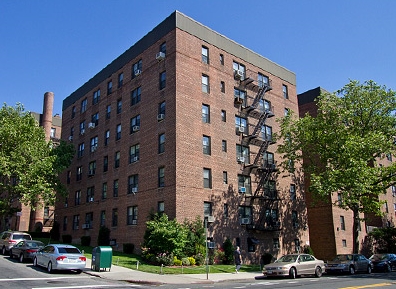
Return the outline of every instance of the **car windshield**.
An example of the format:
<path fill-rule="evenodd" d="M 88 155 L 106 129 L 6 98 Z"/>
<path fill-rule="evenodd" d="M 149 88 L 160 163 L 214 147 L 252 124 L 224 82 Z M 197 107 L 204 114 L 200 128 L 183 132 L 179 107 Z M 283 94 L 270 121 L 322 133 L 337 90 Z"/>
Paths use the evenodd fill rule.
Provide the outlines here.
<path fill-rule="evenodd" d="M 353 255 L 347 254 L 345 255 L 337 255 L 334 260 L 335 261 L 349 261 L 353 260 Z"/>
<path fill-rule="evenodd" d="M 31 239 L 30 235 L 20 234 L 14 234 L 13 237 L 14 240 L 23 239 L 27 240 L 31 240 Z"/>
<path fill-rule="evenodd" d="M 373 260 L 385 260 L 389 258 L 388 254 L 375 254 L 371 256 L 370 259 Z"/>
<path fill-rule="evenodd" d="M 289 263 L 294 262 L 297 260 L 298 255 L 285 255 L 283 256 L 274 262 L 285 262 Z"/>
<path fill-rule="evenodd" d="M 80 252 L 78 248 L 62 247 L 58 247 L 59 254 L 60 253 L 65 253 L 80 254 Z"/>
<path fill-rule="evenodd" d="M 40 247 L 44 247 L 44 243 L 43 243 L 39 241 L 27 241 L 26 243 L 26 247 L 36 248 Z"/>

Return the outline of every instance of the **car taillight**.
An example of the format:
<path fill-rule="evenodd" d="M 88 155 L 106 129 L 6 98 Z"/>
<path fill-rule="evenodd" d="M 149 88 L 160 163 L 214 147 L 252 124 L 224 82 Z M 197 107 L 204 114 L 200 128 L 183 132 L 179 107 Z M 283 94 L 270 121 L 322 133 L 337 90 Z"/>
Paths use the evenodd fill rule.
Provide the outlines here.
<path fill-rule="evenodd" d="M 14 240 L 9 240 L 9 243 L 16 243 L 16 241 Z"/>
<path fill-rule="evenodd" d="M 68 258 L 66 256 L 60 256 L 55 259 L 58 261 L 64 261 L 62 260 L 66 259 Z"/>
<path fill-rule="evenodd" d="M 29 249 L 27 249 L 26 252 L 28 253 L 32 253 L 37 252 L 37 250 Z"/>
<path fill-rule="evenodd" d="M 85 262 L 86 261 L 86 257 L 79 257 L 80 260 Z"/>

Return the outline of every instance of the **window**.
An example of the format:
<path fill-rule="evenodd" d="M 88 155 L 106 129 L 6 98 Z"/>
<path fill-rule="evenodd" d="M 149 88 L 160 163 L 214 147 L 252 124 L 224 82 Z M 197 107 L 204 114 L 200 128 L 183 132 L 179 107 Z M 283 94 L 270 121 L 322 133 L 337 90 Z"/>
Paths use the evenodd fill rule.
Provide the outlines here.
<path fill-rule="evenodd" d="M 79 228 L 79 215 L 74 215 L 73 218 L 73 230 L 78 230 Z"/>
<path fill-rule="evenodd" d="M 75 205 L 80 205 L 81 203 L 81 191 L 79 190 L 75 192 Z"/>
<path fill-rule="evenodd" d="M 202 62 L 206 64 L 209 64 L 209 49 L 207 47 L 203 46 L 202 47 Z"/>
<path fill-rule="evenodd" d="M 99 89 L 95 91 L 93 95 L 93 97 L 92 104 L 94 105 L 98 103 L 100 99 L 100 89 Z"/>
<path fill-rule="evenodd" d="M 114 180 L 113 183 L 113 197 L 118 197 L 118 191 L 119 183 L 118 179 L 116 180 Z"/>
<path fill-rule="evenodd" d="M 223 218 L 226 219 L 229 217 L 229 209 L 228 204 L 224 204 L 223 207 Z"/>
<path fill-rule="evenodd" d="M 87 109 L 87 102 L 88 102 L 86 97 L 83 101 L 82 99 L 81 106 L 81 113 L 85 112 Z"/>
<path fill-rule="evenodd" d="M 138 208 L 137 206 L 131 206 L 127 208 L 127 225 L 135 225 L 137 224 L 137 220 Z"/>
<path fill-rule="evenodd" d="M 236 147 L 237 162 L 242 163 L 250 163 L 250 151 L 248 146 L 244 146 L 237 144 Z"/>
<path fill-rule="evenodd" d="M 284 108 L 284 116 L 288 116 L 290 113 L 290 109 L 288 108 Z"/>
<path fill-rule="evenodd" d="M 51 138 L 55 138 L 56 136 L 56 128 L 51 128 L 50 135 Z"/>
<path fill-rule="evenodd" d="M 228 175 L 226 171 L 223 171 L 223 184 L 228 184 Z"/>
<path fill-rule="evenodd" d="M 117 102 L 117 114 L 120 114 L 122 111 L 122 99 L 118 99 Z"/>
<path fill-rule="evenodd" d="M 300 253 L 301 250 L 300 245 L 300 241 L 299 239 L 295 239 L 294 241 L 295 247 L 295 251 L 296 253 Z"/>
<path fill-rule="evenodd" d="M 71 182 L 71 174 L 72 176 L 71 171 L 67 171 L 67 184 L 70 184 Z"/>
<path fill-rule="evenodd" d="M 118 88 L 122 87 L 123 83 L 124 76 L 123 73 L 120 73 L 118 76 Z"/>
<path fill-rule="evenodd" d="M 107 84 L 107 95 L 110 95 L 112 92 L 112 81 L 109 81 Z"/>
<path fill-rule="evenodd" d="M 223 93 L 225 93 L 225 83 L 226 82 L 222 81 L 220 83 L 220 91 Z"/>
<path fill-rule="evenodd" d="M 106 222 L 105 224 L 106 216 L 106 211 L 104 210 L 102 210 L 100 214 L 100 226 L 105 226 Z"/>
<path fill-rule="evenodd" d="M 212 203 L 210 202 L 204 202 L 204 208 L 203 206 L 204 213 L 204 217 L 212 216 L 213 215 L 212 208 Z"/>
<path fill-rule="evenodd" d="M 235 119 L 235 125 L 237 134 L 242 133 L 247 133 L 247 119 L 236 116 Z"/>
<path fill-rule="evenodd" d="M 110 119 L 111 113 L 111 105 L 107 105 L 106 110 L 106 119 Z"/>
<path fill-rule="evenodd" d="M 269 83 L 269 78 L 266 76 L 260 73 L 258 73 L 258 83 L 259 87 L 262 87 L 260 88 L 267 86 Z"/>
<path fill-rule="evenodd" d="M 293 228 L 298 228 L 298 212 L 293 210 L 292 213 L 292 224 Z"/>
<path fill-rule="evenodd" d="M 164 187 L 165 185 L 165 167 L 160 167 L 158 170 L 158 187 Z"/>
<path fill-rule="evenodd" d="M 233 63 L 233 67 L 234 75 L 237 79 L 243 80 L 244 78 L 246 69 L 244 65 L 241 64 L 234 61 Z"/>
<path fill-rule="evenodd" d="M 265 209 L 265 223 L 266 227 L 271 228 L 279 229 L 280 228 L 280 224 L 278 220 L 279 220 L 278 211 L 277 209 Z"/>
<path fill-rule="evenodd" d="M 76 113 L 76 108 L 74 105 L 72 108 L 71 118 L 73 119 L 75 117 Z"/>
<path fill-rule="evenodd" d="M 262 137 L 263 139 L 268 141 L 272 141 L 272 127 L 265 125 L 263 126 L 262 127 L 261 131 Z"/>
<path fill-rule="evenodd" d="M 342 239 L 342 247 L 347 247 L 347 243 L 346 239 Z"/>
<path fill-rule="evenodd" d="M 212 180 L 211 169 L 207 168 L 204 168 L 203 171 L 203 187 L 206 188 L 212 188 Z"/>
<path fill-rule="evenodd" d="M 66 231 L 67 229 L 67 225 L 68 221 L 67 216 L 64 216 L 63 221 L 63 231 Z"/>
<path fill-rule="evenodd" d="M 118 152 L 115 152 L 114 159 L 114 167 L 117 168 L 120 166 L 120 151 L 116 151 Z"/>
<path fill-rule="evenodd" d="M 238 213 L 239 218 L 249 218 L 251 222 L 252 212 L 252 207 L 248 206 L 239 206 Z"/>
<path fill-rule="evenodd" d="M 102 184 L 102 194 L 101 196 L 102 200 L 103 200 L 107 198 L 107 191 L 108 187 L 107 182 L 106 182 Z"/>
<path fill-rule="evenodd" d="M 210 123 L 210 107 L 208 105 L 202 104 L 202 122 L 205 123 Z"/>
<path fill-rule="evenodd" d="M 93 161 L 89 163 L 88 177 L 89 176 L 94 176 L 96 172 L 96 161 Z"/>
<path fill-rule="evenodd" d="M 225 110 L 221 110 L 221 120 L 224 122 L 226 122 L 226 111 Z"/>
<path fill-rule="evenodd" d="M 264 183 L 263 188 L 263 193 L 264 197 L 266 197 L 270 199 L 276 199 L 277 197 L 276 182 L 273 180 L 268 180 Z"/>
<path fill-rule="evenodd" d="M 132 69 L 132 79 L 133 79 L 141 74 L 142 70 L 142 60 L 139 60 L 139 61 L 133 64 Z"/>
<path fill-rule="evenodd" d="M 91 116 L 91 123 L 95 125 L 91 128 L 93 128 L 98 125 L 99 118 L 99 114 L 98 112 L 94 114 Z"/>
<path fill-rule="evenodd" d="M 130 119 L 130 134 L 137 132 L 140 130 L 140 115 L 138 115 Z"/>
<path fill-rule="evenodd" d="M 159 135 L 158 140 L 158 153 L 164 153 L 165 151 L 165 134 L 163 133 Z"/>
<path fill-rule="evenodd" d="M 138 144 L 134 145 L 130 147 L 129 159 L 129 163 L 133 163 L 139 160 L 140 145 Z"/>
<path fill-rule="evenodd" d="M 222 140 L 222 150 L 223 152 L 227 152 L 227 141 L 226 140 Z"/>
<path fill-rule="evenodd" d="M 296 200 L 296 189 L 295 184 L 291 184 L 290 187 L 290 199 L 292 200 Z"/>
<path fill-rule="evenodd" d="M 136 174 L 128 177 L 128 194 L 133 194 L 137 193 L 138 189 L 138 175 Z"/>
<path fill-rule="evenodd" d="M 84 150 L 84 143 L 80 143 L 78 147 L 78 156 L 79 158 L 83 156 Z"/>
<path fill-rule="evenodd" d="M 159 103 L 158 110 L 158 114 L 162 114 L 165 115 L 165 112 L 166 104 L 164 100 L 163 102 Z"/>
<path fill-rule="evenodd" d="M 103 161 L 103 172 L 107 172 L 108 170 L 108 156 L 104 156 Z"/>
<path fill-rule="evenodd" d="M 113 209 L 112 210 L 112 226 L 115 227 L 118 225 L 118 210 L 119 209 L 115 208 Z"/>
<path fill-rule="evenodd" d="M 159 76 L 159 89 L 161 90 L 165 88 L 166 86 L 166 72 L 164 71 L 165 72 L 161 72 Z"/>
<path fill-rule="evenodd" d="M 165 206 L 164 201 L 159 201 L 157 207 L 157 212 L 160 214 L 164 213 L 165 209 Z"/>
<path fill-rule="evenodd" d="M 288 87 L 286 85 L 282 85 L 283 96 L 286 100 L 287 99 L 289 98 L 288 93 Z"/>
<path fill-rule="evenodd" d="M 273 248 L 275 249 L 279 249 L 280 247 L 279 238 L 274 238 L 273 241 Z"/>
<path fill-rule="evenodd" d="M 342 198 L 342 194 L 340 193 L 338 193 L 337 196 L 337 202 L 339 206 L 341 206 L 343 202 Z"/>
<path fill-rule="evenodd" d="M 205 75 L 202 75 L 202 92 L 207 93 L 209 93 L 210 89 L 209 88 L 209 76 Z"/>
<path fill-rule="evenodd" d="M 222 54 L 219 55 L 220 64 L 223 65 L 224 65 L 224 55 Z"/>
<path fill-rule="evenodd" d="M 246 107 L 247 103 L 246 98 L 246 92 L 237 88 L 234 88 L 234 101 L 241 104 L 244 107 Z"/>
<path fill-rule="evenodd" d="M 251 180 L 250 176 L 240 175 L 238 175 L 238 191 L 239 193 L 243 193 L 247 195 L 251 195 Z"/>
<path fill-rule="evenodd" d="M 274 169 L 275 168 L 274 165 L 275 163 L 274 158 L 274 154 L 270 152 L 265 152 L 263 155 L 263 166 L 266 168 Z"/>
<path fill-rule="evenodd" d="M 340 230 L 346 231 L 345 230 L 345 223 L 344 216 L 340 216 Z"/>
<path fill-rule="evenodd" d="M 385 208 L 385 212 L 388 213 L 389 213 L 388 204 L 385 200 L 384 206 Z"/>
<path fill-rule="evenodd" d="M 394 185 L 391 186 L 392 196 L 395 197 L 396 197 L 396 186 Z"/>
<path fill-rule="evenodd" d="M 98 137 L 96 136 L 92 138 L 91 137 L 90 144 L 90 152 L 92 152 L 96 151 L 96 150 L 98 146 Z"/>
<path fill-rule="evenodd" d="M 131 92 L 131 104 L 130 104 L 131 106 L 135 105 L 141 101 L 141 87 L 139 87 L 135 89 Z"/>
<path fill-rule="evenodd" d="M 88 187 L 87 190 L 86 199 L 86 203 L 93 202 L 94 200 L 94 187 L 92 186 L 93 187 Z"/>
<path fill-rule="evenodd" d="M 76 173 L 76 181 L 80 181 L 82 178 L 82 168 L 80 165 L 78 168 L 77 166 Z"/>
<path fill-rule="evenodd" d="M 85 122 L 83 121 L 79 123 L 81 124 L 79 126 L 80 130 L 80 135 L 83 135 L 85 132 Z"/>
<path fill-rule="evenodd" d="M 166 42 L 163 42 L 160 46 L 160 52 L 162 52 L 166 54 Z"/>
<path fill-rule="evenodd" d="M 74 133 L 74 127 L 71 127 L 70 131 L 70 135 L 69 140 L 71 140 L 73 139 Z M 70 138 L 71 136 L 71 139 Z"/>
<path fill-rule="evenodd" d="M 104 145 L 107 146 L 109 144 L 110 136 L 110 130 L 106 130 L 108 131 L 105 131 L 104 141 Z"/>
<path fill-rule="evenodd" d="M 118 124 L 116 127 L 116 141 L 121 139 L 121 124 Z"/>
<path fill-rule="evenodd" d="M 206 136 L 204 135 L 202 139 L 203 150 L 203 154 L 207 155 L 211 155 L 211 140 L 210 136 Z"/>

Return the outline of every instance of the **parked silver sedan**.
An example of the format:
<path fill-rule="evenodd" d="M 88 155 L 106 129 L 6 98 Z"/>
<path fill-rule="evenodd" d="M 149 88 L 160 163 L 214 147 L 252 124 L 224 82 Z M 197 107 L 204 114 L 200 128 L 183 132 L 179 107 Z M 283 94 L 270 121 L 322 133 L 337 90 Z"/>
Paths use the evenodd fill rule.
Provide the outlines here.
<path fill-rule="evenodd" d="M 317 259 L 313 256 L 308 254 L 289 254 L 283 256 L 277 260 L 273 263 L 265 265 L 263 272 L 267 277 L 276 276 L 288 276 L 293 279 L 300 275 L 314 275 L 317 277 L 321 277 L 324 270 L 325 270 L 324 261 Z"/>
<path fill-rule="evenodd" d="M 86 257 L 81 253 L 79 249 L 71 245 L 59 244 L 50 244 L 36 252 L 33 261 L 34 266 L 41 266 L 47 268 L 48 273 L 52 273 L 54 269 L 55 270 L 74 270 L 78 273 L 82 272 L 86 265 Z"/>
<path fill-rule="evenodd" d="M 361 254 L 338 254 L 333 260 L 326 263 L 326 271 L 328 274 L 339 273 L 345 273 L 354 274 L 357 272 L 365 272 L 369 274 L 372 272 L 372 262 L 363 255 Z"/>

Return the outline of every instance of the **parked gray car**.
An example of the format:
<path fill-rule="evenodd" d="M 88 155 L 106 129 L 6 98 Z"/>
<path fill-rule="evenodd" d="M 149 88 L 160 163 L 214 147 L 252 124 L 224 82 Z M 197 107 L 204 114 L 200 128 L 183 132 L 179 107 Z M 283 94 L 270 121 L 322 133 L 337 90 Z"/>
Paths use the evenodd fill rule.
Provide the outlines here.
<path fill-rule="evenodd" d="M 354 274 L 357 272 L 365 272 L 371 274 L 373 266 L 371 261 L 361 254 L 338 254 L 332 261 L 328 261 L 325 265 L 327 274 L 338 273 L 345 273 Z"/>
<path fill-rule="evenodd" d="M 32 239 L 30 234 L 22 232 L 14 231 L 5 231 L 0 234 L 0 244 L 1 254 L 6 255 L 14 245 L 16 245 L 19 241 L 24 240 L 30 240 Z"/>
<path fill-rule="evenodd" d="M 34 240 L 23 240 L 14 245 L 10 250 L 10 254 L 11 258 L 18 258 L 21 263 L 29 259 L 32 261 L 37 251 L 45 246 L 45 244 L 40 241 Z"/>
<path fill-rule="evenodd" d="M 36 252 L 33 261 L 34 266 L 41 266 L 46 268 L 49 273 L 51 273 L 55 270 L 74 270 L 78 273 L 82 272 L 86 265 L 86 257 L 81 253 L 79 249 L 71 245 L 59 244 L 50 244 Z"/>

